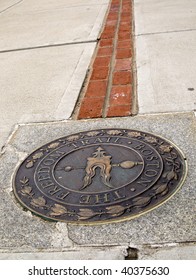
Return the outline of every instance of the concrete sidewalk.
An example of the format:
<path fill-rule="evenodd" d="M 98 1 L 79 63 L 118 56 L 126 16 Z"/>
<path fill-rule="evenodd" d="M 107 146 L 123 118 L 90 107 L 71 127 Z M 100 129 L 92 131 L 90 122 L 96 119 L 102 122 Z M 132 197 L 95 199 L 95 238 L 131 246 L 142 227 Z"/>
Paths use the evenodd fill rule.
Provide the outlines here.
<path fill-rule="evenodd" d="M 196 62 L 196 3 L 192 0 L 187 4 L 186 0 L 167 1 L 151 0 L 135 0 L 133 6 L 135 21 L 135 56 L 137 91 L 137 101 L 138 115 L 133 117 L 80 120 L 70 119 L 90 64 L 110 0 L 56 0 L 24 1 L 4 0 L 0 2 L 0 82 L 1 88 L 0 117 L 0 144 L 3 148 L 0 159 L 0 259 L 170 259 L 196 259 L 195 209 L 196 147 L 196 118 L 195 114 L 196 92 L 195 66 Z M 50 223 L 23 210 L 14 197 L 12 187 L 12 180 L 18 166 L 25 157 L 38 147 L 57 138 L 84 130 L 107 128 L 137 129 L 157 134 L 170 140 L 181 148 L 187 158 L 189 171 L 185 184 L 171 200 L 158 208 L 134 220 L 106 225 L 90 226 L 80 226 L 56 222 Z"/>
<path fill-rule="evenodd" d="M 43 0 L 39 1 L 39 4 L 33 1 L 1 1 L 0 6 L 0 74 L 1 95 L 0 110 L 1 114 L 0 125 L 0 146 L 3 146 L 16 123 L 35 122 L 40 122 L 65 119 L 70 117 L 82 85 L 95 48 L 98 37 L 108 5 L 109 0 L 100 0 L 102 1 L 88 0 L 49 1 Z"/>
<path fill-rule="evenodd" d="M 147 0 L 135 0 L 135 37 L 136 41 L 138 89 L 138 97 L 139 113 L 143 114 L 148 113 L 174 112 L 191 111 L 196 110 L 196 80 L 195 76 L 196 54 L 196 2 L 192 0 L 188 2 L 184 0 L 169 1 Z"/>

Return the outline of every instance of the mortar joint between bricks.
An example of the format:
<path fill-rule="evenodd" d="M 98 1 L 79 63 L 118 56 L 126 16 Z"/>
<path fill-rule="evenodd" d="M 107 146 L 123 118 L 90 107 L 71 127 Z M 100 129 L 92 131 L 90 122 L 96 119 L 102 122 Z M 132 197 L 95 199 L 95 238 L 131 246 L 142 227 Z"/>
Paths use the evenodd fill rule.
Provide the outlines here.
<path fill-rule="evenodd" d="M 108 84 L 105 99 L 104 107 L 103 108 L 103 112 L 102 116 L 105 118 L 107 115 L 107 111 L 109 104 L 110 95 L 112 86 L 113 72 L 113 71 L 115 64 L 115 59 L 117 43 L 118 34 L 120 21 L 121 17 L 122 7 L 122 0 L 119 0 L 119 4 L 118 19 L 116 27 L 114 39 L 113 50 L 110 66 L 110 71 L 109 73 Z"/>

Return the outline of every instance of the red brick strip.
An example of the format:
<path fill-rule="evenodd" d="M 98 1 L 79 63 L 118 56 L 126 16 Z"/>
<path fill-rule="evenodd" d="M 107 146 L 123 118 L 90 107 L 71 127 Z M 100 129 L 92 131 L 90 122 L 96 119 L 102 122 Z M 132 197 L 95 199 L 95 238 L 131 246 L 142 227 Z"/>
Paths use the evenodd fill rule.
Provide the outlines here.
<path fill-rule="evenodd" d="M 83 93 L 84 97 L 79 108 L 78 119 L 91 118 L 96 118 L 122 116 L 127 116 L 131 115 L 132 102 L 133 86 L 132 59 L 133 50 L 132 37 L 132 4 L 131 0 L 112 0 L 109 8 L 107 17 L 105 22 L 96 51 L 96 54 L 91 65 L 89 75 Z"/>

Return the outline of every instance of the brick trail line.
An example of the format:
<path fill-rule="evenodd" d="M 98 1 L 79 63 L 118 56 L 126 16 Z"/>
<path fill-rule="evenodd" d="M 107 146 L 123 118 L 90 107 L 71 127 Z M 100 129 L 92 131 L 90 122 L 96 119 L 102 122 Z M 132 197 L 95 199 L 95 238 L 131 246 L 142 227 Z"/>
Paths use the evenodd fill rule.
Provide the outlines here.
<path fill-rule="evenodd" d="M 77 117 L 78 119 L 95 118 L 122 116 L 128 116 L 132 114 L 132 105 L 134 85 L 133 84 L 133 43 L 132 32 L 133 28 L 132 3 L 130 0 L 112 0 L 106 18 L 95 53 L 94 57 L 90 66 L 90 70 L 88 74 L 83 88 L 81 94 L 77 107 L 79 107 Z"/>

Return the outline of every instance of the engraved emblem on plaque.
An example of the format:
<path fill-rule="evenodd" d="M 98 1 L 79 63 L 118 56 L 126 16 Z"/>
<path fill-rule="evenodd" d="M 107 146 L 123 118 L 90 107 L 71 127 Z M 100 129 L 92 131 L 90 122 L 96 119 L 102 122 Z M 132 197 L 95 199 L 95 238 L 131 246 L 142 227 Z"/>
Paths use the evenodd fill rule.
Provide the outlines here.
<path fill-rule="evenodd" d="M 181 151 L 171 142 L 163 138 L 150 133 L 140 131 L 125 129 L 102 129 L 100 130 L 81 132 L 76 134 L 63 137 L 45 145 L 38 149 L 27 157 L 20 166 L 16 173 L 13 186 L 15 195 L 22 205 L 36 214 L 46 219 L 77 223 L 93 224 L 130 219 L 136 217 L 157 207 L 161 204 L 169 199 L 179 188 L 184 182 L 186 175 L 186 161 Z"/>

